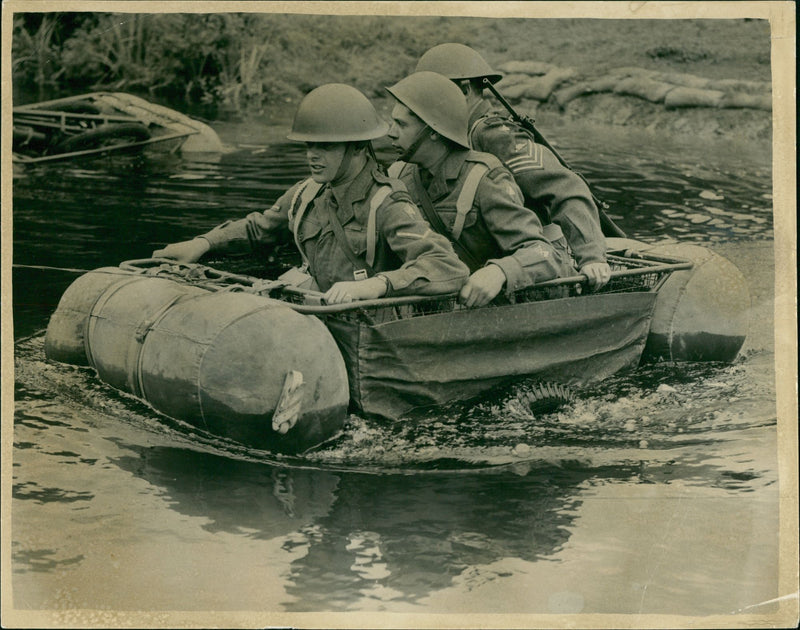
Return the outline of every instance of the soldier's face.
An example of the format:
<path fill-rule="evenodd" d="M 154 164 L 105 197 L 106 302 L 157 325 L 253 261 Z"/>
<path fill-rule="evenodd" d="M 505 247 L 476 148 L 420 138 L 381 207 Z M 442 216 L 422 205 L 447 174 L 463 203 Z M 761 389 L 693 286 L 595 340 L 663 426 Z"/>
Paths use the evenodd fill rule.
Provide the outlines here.
<path fill-rule="evenodd" d="M 411 146 L 425 127 L 425 123 L 414 114 L 403 104 L 397 103 L 394 107 L 391 114 L 392 122 L 391 126 L 388 132 L 388 136 L 391 140 L 394 148 L 404 152 Z"/>
<path fill-rule="evenodd" d="M 336 175 L 344 157 L 346 148 L 345 143 L 306 143 L 306 155 L 312 179 L 318 183 L 324 184 L 332 181 Z"/>

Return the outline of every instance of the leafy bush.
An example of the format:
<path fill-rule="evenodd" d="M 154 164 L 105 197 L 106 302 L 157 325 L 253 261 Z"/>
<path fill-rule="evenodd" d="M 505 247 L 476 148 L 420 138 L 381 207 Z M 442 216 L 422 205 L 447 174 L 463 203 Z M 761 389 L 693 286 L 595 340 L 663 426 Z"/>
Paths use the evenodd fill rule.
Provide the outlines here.
<path fill-rule="evenodd" d="M 14 13 L 12 59 L 14 84 L 38 91 L 39 96 L 57 97 L 105 88 L 147 93 L 169 103 L 206 103 L 238 114 L 257 113 L 273 103 L 294 102 L 311 89 L 328 82 L 350 83 L 371 97 L 385 96 L 384 88 L 412 71 L 420 55 L 431 46 L 446 42 L 460 42 L 476 48 L 491 65 L 518 58 L 597 68 L 614 68 L 622 55 L 630 55 L 631 60 L 660 65 L 712 62 L 717 69 L 724 62 L 739 69 L 748 64 L 750 74 L 757 77 L 769 62 L 769 25 L 720 20 L 683 22 L 666 20 L 559 20 L 428 17 L 346 16 L 251 13 L 50 13 Z M 676 41 L 702 44 L 675 45 Z"/>

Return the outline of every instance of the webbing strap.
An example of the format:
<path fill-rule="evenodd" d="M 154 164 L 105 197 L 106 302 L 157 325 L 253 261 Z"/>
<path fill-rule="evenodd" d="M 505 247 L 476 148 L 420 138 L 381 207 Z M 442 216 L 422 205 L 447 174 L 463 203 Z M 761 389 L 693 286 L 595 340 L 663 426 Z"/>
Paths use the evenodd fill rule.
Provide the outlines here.
<path fill-rule="evenodd" d="M 479 117 L 471 126 L 468 132 L 468 140 L 471 148 L 474 148 L 474 143 L 473 136 L 477 128 L 485 119 L 484 117 Z"/>
<path fill-rule="evenodd" d="M 374 271 L 368 262 L 359 260 L 355 253 L 352 249 L 334 207 L 329 203 L 321 204 L 327 213 L 328 219 L 337 242 L 344 253 L 354 268 L 354 279 L 367 279 L 361 278 L 359 272 L 366 273 L 368 278 L 374 275 Z"/>
<path fill-rule="evenodd" d="M 188 296 L 181 294 L 174 296 L 160 307 L 158 311 L 148 320 L 142 321 L 135 331 L 135 339 L 137 342 L 136 353 L 136 359 L 132 366 L 132 372 L 128 375 L 130 383 L 133 389 L 132 393 L 147 400 L 144 384 L 144 347 L 149 333 L 167 314 L 170 309 L 180 301 L 184 300 Z"/>
<path fill-rule="evenodd" d="M 436 211 L 430 198 L 422 182 L 419 172 L 419 167 L 413 168 L 414 185 L 418 193 L 420 207 L 424 216 L 437 233 L 447 237 L 449 232 Z M 457 240 L 453 239 L 449 239 L 458 257 L 472 270 L 479 269 L 481 265 L 477 258 Z"/>
<path fill-rule="evenodd" d="M 387 175 L 395 179 L 399 178 L 402 171 L 406 163 L 401 161 L 396 161 L 389 166 L 387 170 Z"/>
<path fill-rule="evenodd" d="M 298 186 L 290 202 L 288 213 L 288 219 L 290 223 L 293 221 L 295 212 L 295 207 L 301 195 L 308 185 L 313 182 L 313 178 L 309 178 L 302 181 Z"/>
<path fill-rule="evenodd" d="M 368 266 L 372 267 L 374 264 L 377 236 L 377 231 L 376 220 L 377 210 L 392 191 L 391 186 L 380 186 L 371 200 L 367 224 L 366 245 L 366 261 Z"/>
<path fill-rule="evenodd" d="M 300 224 L 304 213 L 310 203 L 318 194 L 324 185 L 316 182 L 311 177 L 303 182 L 293 196 L 290 206 L 288 215 L 294 238 L 297 248 L 306 267 L 308 267 L 308 261 L 298 237 Z M 295 209 L 299 197 L 300 205 Z"/>
<path fill-rule="evenodd" d="M 92 340 L 97 319 L 99 314 L 111 298 L 123 287 L 133 282 L 136 282 L 142 279 L 142 275 L 136 275 L 124 278 L 108 287 L 104 292 L 99 295 L 90 308 L 83 326 L 83 337 L 85 354 L 90 366 L 97 369 L 97 364 L 93 355 Z"/>
<path fill-rule="evenodd" d="M 457 211 L 452 231 L 452 235 L 453 239 L 458 239 L 462 232 L 466 217 L 472 207 L 480 180 L 489 169 L 485 164 L 479 163 L 475 163 L 471 168 L 467 175 L 456 203 L 456 209 Z"/>

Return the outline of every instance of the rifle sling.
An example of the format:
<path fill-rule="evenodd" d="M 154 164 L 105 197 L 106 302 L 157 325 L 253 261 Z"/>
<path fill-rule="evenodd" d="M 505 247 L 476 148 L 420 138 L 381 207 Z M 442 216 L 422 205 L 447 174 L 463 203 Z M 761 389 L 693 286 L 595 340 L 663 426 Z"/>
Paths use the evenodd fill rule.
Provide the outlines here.
<path fill-rule="evenodd" d="M 572 168 L 546 139 L 536 127 L 531 117 L 519 115 L 488 79 L 484 78 L 483 85 L 489 89 L 506 109 L 515 121 L 532 134 L 534 141 L 549 149 L 563 166 L 580 177 L 589 188 L 593 201 L 597 207 L 602 231 L 604 235 L 625 238 L 626 234 L 622 229 L 618 227 L 605 211 L 606 204 L 593 193 L 586 178 L 580 173 Z"/>

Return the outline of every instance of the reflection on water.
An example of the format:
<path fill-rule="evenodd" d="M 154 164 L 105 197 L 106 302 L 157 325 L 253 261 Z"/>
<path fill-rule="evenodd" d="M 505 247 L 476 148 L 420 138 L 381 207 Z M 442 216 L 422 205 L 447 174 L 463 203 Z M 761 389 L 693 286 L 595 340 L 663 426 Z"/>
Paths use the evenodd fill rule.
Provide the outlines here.
<path fill-rule="evenodd" d="M 298 558 L 291 563 L 288 593 L 299 596 L 291 610 L 344 609 L 363 590 L 378 581 L 397 596 L 412 602 L 429 592 L 449 585 L 453 577 L 472 565 L 489 563 L 509 555 L 531 561 L 555 554 L 567 538 L 576 506 L 574 494 L 579 483 L 591 478 L 628 478 L 637 472 L 631 467 L 588 469 L 546 466 L 469 475 L 378 475 L 291 469 L 231 460 L 225 457 L 166 448 L 152 448 L 139 451 L 136 456 L 114 460 L 120 467 L 163 489 L 171 508 L 179 513 L 206 518 L 203 528 L 211 532 L 224 531 L 258 539 L 285 537 L 282 547 Z"/>
<path fill-rule="evenodd" d="M 192 237 L 224 220 L 263 210 L 305 172 L 303 152 L 296 145 L 244 146 L 211 161 L 186 161 L 174 156 L 129 157 L 27 168 L 14 174 L 14 309 L 16 374 L 13 493 L 13 561 L 15 606 L 34 609 L 338 611 L 377 610 L 420 612 L 640 612 L 725 613 L 777 596 L 775 400 L 771 325 L 752 330 L 745 354 L 733 365 L 652 365 L 580 391 L 576 401 L 557 413 L 536 417 L 515 402 L 515 389 L 438 411 L 423 421 L 382 424 L 351 416 L 345 434 L 301 457 L 283 457 L 247 449 L 156 413 L 148 405 L 101 384 L 92 370 L 48 363 L 43 356 L 42 329 L 76 272 L 145 256 L 165 243 Z M 580 138 L 581 156 L 573 161 L 611 206 L 610 215 L 633 237 L 652 242 L 666 238 L 727 247 L 755 287 L 769 287 L 772 226 L 769 168 L 739 155 L 704 162 L 683 151 L 665 155 L 654 148 Z M 287 249 L 275 252 L 267 264 L 287 262 L 297 255 Z M 565 155 L 574 144 L 565 136 Z"/>
<path fill-rule="evenodd" d="M 313 521 L 329 511 L 339 480 L 336 474 L 318 470 L 289 469 L 265 464 L 233 460 L 228 457 L 170 447 L 133 448 L 134 454 L 114 459 L 113 464 L 163 489 L 171 508 L 183 514 L 204 517 L 207 521 L 202 528 L 210 532 L 229 532 L 264 539 L 287 535 L 295 529 L 298 521 Z"/>

